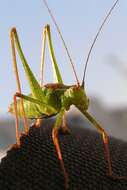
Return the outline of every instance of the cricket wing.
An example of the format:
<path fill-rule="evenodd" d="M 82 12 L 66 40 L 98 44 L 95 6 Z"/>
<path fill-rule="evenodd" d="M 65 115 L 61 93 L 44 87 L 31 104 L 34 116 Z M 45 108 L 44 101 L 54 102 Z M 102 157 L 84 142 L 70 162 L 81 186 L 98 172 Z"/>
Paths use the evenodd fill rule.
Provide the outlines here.
<path fill-rule="evenodd" d="M 20 97 L 24 99 L 24 110 L 27 118 L 40 118 L 47 117 L 57 114 L 57 110 L 51 106 L 46 104 L 39 100 L 32 98 L 32 95 L 31 94 L 28 96 L 21 94 Z M 18 99 L 17 102 L 17 108 L 18 116 L 22 118 L 23 116 L 21 108 L 21 99 Z M 13 114 L 15 114 L 14 107 L 14 103 L 12 103 L 9 108 L 9 112 Z"/>
<path fill-rule="evenodd" d="M 25 72 L 27 78 L 30 86 L 30 88 L 32 95 L 34 98 L 43 100 L 45 103 L 44 95 L 39 84 L 30 68 L 27 62 L 21 47 L 18 36 L 17 32 L 15 28 L 14 27 L 11 31 L 11 39 L 12 43 L 14 41 L 16 45 L 18 53 L 21 59 Z"/>

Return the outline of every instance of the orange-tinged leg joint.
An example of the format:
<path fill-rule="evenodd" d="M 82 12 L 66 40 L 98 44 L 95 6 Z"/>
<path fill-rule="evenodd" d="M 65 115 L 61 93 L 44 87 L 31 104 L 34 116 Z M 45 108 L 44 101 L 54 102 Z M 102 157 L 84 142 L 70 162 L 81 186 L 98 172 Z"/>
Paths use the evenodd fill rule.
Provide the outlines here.
<path fill-rule="evenodd" d="M 37 128 L 38 128 L 42 125 L 43 121 L 43 119 L 37 119 L 34 126 Z"/>

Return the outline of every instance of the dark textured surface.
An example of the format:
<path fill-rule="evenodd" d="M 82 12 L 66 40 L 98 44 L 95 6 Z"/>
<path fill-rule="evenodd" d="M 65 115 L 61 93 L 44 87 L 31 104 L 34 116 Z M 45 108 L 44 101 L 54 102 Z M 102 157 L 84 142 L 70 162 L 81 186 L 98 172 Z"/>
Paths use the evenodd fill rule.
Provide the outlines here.
<path fill-rule="evenodd" d="M 52 126 L 53 122 L 49 119 L 41 128 L 37 128 L 31 127 L 29 132 L 29 136 L 21 138 L 22 145 L 20 149 L 13 149 L 9 151 L 6 157 L 2 159 L 0 166 L 0 190 L 55 190 L 64 190 L 64 180 L 62 172 L 60 166 L 54 147 L 51 136 Z M 68 172 L 69 176 L 69 190 L 82 190 L 86 189 L 91 190 L 127 190 L 127 181 L 114 181 L 106 176 L 106 163 L 104 157 L 102 140 L 99 134 L 94 131 L 87 129 L 79 129 L 75 126 L 70 126 L 71 134 L 65 135 L 60 134 L 59 137 L 61 148 L 63 155 L 65 166 Z M 110 139 L 110 147 L 112 158 L 113 166 L 113 170 L 115 174 L 123 175 L 127 175 L 127 143 L 111 138 Z"/>

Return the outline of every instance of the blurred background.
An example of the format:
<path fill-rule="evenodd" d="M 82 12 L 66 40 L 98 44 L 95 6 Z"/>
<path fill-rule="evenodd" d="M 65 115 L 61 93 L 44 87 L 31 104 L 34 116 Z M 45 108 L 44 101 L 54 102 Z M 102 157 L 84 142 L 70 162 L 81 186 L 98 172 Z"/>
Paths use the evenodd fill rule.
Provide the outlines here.
<path fill-rule="evenodd" d="M 51 20 L 42 0 L 33 1 L 27 0 L 18 1 L 16 0 L 11 1 L 7 0 L 1 2 L 0 11 L 1 24 L 0 37 L 0 60 L 1 64 L 0 71 L 0 139 L 0 158 L 5 154 L 5 149 L 15 142 L 15 130 L 14 117 L 7 112 L 9 104 L 12 102 L 13 96 L 17 88 L 14 74 L 12 66 L 12 60 L 9 34 L 12 27 L 15 26 L 18 32 L 22 47 L 29 64 L 35 75 L 39 81 L 41 52 L 42 30 L 46 23 L 50 23 L 54 47 L 58 64 L 64 80 L 66 84 L 73 84 L 76 82 L 64 48 L 54 25 Z M 90 100 L 90 106 L 89 111 L 106 130 L 108 134 L 127 141 L 127 61 L 127 45 L 126 41 L 127 27 L 126 21 L 127 15 L 127 1 L 120 1 L 112 13 L 100 36 L 90 57 L 86 78 L 86 92 Z M 50 7 L 60 28 L 75 65 L 76 71 L 80 81 L 82 80 L 85 63 L 86 58 L 91 44 L 99 27 L 107 12 L 114 2 L 113 0 L 101 1 L 102 0 L 67 1 L 48 1 L 49 7 Z M 68 115 L 68 121 L 76 123 L 82 127 L 91 126 L 80 113 L 78 110 L 72 107 Z M 47 48 L 46 57 L 46 62 L 44 78 L 44 83 L 52 82 L 52 73 L 51 62 L 49 58 L 49 53 Z M 23 93 L 28 94 L 30 90 L 19 58 L 17 58 Z"/>

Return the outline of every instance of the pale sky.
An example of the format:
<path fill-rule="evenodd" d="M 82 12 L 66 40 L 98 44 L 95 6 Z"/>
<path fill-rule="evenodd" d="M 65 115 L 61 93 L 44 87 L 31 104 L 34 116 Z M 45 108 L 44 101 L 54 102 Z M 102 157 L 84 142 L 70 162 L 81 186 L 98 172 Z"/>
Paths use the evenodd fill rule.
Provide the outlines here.
<path fill-rule="evenodd" d="M 42 0 L 30 1 L 5 0 L 1 1 L 0 12 L 1 23 L 0 28 L 0 60 L 1 64 L 0 77 L 0 112 L 4 113 L 7 112 L 8 105 L 12 102 L 13 94 L 17 91 L 15 77 L 13 72 L 9 33 L 14 25 L 17 29 L 23 50 L 30 66 L 38 79 L 39 79 L 39 75 L 41 51 L 41 40 L 42 28 L 48 23 L 50 24 L 55 52 L 58 64 L 64 80 L 66 84 L 75 84 L 75 79 L 73 75 L 72 70 L 58 34 L 54 25 L 51 20 Z M 126 21 L 127 15 L 127 0 L 120 0 L 113 12 L 108 22 L 103 29 L 103 31 L 100 36 L 92 53 L 89 63 L 86 79 L 86 91 L 88 95 L 95 95 L 103 100 L 107 106 L 127 105 L 127 60 L 127 25 Z M 79 79 L 81 82 L 86 57 L 92 41 L 104 17 L 114 1 L 112 0 L 89 0 L 75 1 L 71 0 L 67 1 L 47 0 L 60 28 L 74 62 Z M 27 94 L 30 92 L 28 84 L 24 74 L 20 60 L 18 58 L 18 63 L 22 85 L 23 93 Z M 48 52 L 46 58 L 45 78 L 45 82 L 52 82 L 52 78 L 51 65 Z M 119 67 L 112 66 L 112 63 L 119 62 Z M 125 68 L 123 74 L 121 68 Z M 111 57 L 115 57 L 112 60 Z"/>

